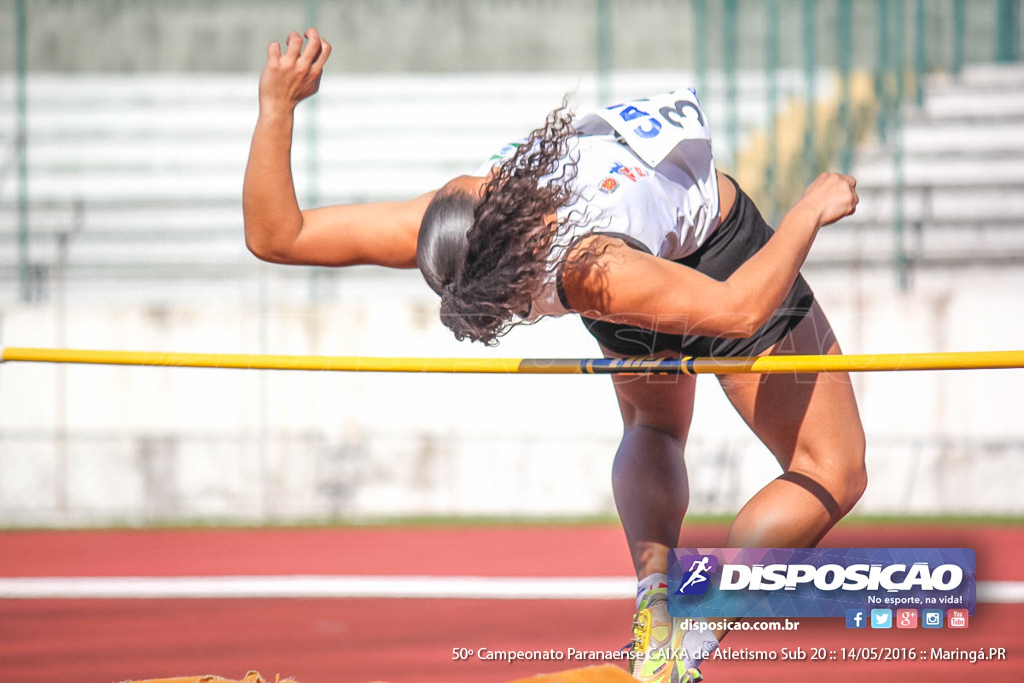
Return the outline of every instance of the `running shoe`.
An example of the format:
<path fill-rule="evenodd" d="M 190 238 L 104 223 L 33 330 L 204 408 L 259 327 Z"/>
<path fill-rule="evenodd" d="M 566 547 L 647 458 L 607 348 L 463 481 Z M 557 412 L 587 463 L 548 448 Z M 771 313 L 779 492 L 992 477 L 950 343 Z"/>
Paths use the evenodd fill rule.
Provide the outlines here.
<path fill-rule="evenodd" d="M 648 590 L 642 597 L 634 619 L 629 672 L 636 680 L 648 683 L 696 683 L 703 680 L 697 668 L 688 668 L 682 650 L 685 631 L 680 620 L 672 618 L 667 611 L 667 586 L 662 584 Z"/>

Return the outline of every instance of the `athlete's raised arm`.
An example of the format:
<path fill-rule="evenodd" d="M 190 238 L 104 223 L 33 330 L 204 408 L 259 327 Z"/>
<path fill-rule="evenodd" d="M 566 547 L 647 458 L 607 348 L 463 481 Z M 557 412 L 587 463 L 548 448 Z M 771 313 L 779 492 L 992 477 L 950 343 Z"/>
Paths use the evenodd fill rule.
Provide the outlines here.
<path fill-rule="evenodd" d="M 802 197 L 785 216 L 771 239 L 725 281 L 718 281 L 686 266 L 632 249 L 619 239 L 596 235 L 583 241 L 567 262 L 562 274 L 563 289 L 573 309 L 589 317 L 676 334 L 722 337 L 748 337 L 754 334 L 778 308 L 793 285 L 819 229 L 854 212 L 858 201 L 854 178 L 833 173 L 820 175 L 804 192 Z"/>
<path fill-rule="evenodd" d="M 291 151 L 295 106 L 318 91 L 324 64 L 331 53 L 331 46 L 311 27 L 303 37 L 296 32 L 289 33 L 283 53 L 279 43 L 271 43 L 259 86 L 259 114 L 252 141 L 243 184 L 243 212 L 246 244 L 252 253 L 263 260 L 286 264 L 335 266 L 370 264 L 398 267 L 415 267 L 416 241 L 421 218 L 432 193 L 408 201 L 326 207 L 302 211 L 296 198 L 291 167 Z"/>

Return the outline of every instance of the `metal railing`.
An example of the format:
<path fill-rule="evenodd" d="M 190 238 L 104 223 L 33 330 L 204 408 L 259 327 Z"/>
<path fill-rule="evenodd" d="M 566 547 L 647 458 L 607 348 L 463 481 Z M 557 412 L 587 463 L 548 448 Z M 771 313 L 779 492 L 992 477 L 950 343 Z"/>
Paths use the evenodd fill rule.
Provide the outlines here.
<path fill-rule="evenodd" d="M 0 99 L 6 122 L 4 174 L 0 200 L 14 224 L 1 230 L 16 243 L 13 266 L 22 302 L 38 297 L 45 266 L 33 260 L 33 247 L 40 233 L 34 217 L 39 208 L 32 177 L 42 162 L 32 158 L 34 105 L 30 84 L 37 74 L 153 73 L 244 72 L 255 82 L 266 42 L 304 24 L 319 24 L 325 34 L 339 36 L 331 68 L 336 72 L 407 73 L 434 71 L 504 74 L 521 70 L 576 72 L 593 79 L 598 105 L 618 96 L 637 71 L 671 71 L 690 75 L 714 110 L 723 167 L 737 174 L 765 212 L 775 220 L 811 177 L 825 168 L 852 169 L 858 144 L 874 137 L 889 151 L 894 174 L 890 187 L 896 208 L 902 207 L 905 182 L 903 138 L 905 107 L 922 105 L 927 74 L 939 72 L 957 75 L 972 64 L 1021 61 L 1022 0 L 748 0 L 656 2 L 649 0 L 572 0 L 568 2 L 459 1 L 446 4 L 384 0 L 352 0 L 343 4 L 303 0 L 148 3 L 0 0 L 0 35 L 12 50 L 0 56 L 0 69 L 13 72 L 12 89 Z M 309 178 L 303 199 L 314 205 L 326 199 L 327 159 L 314 151 L 326 140 L 318 98 L 307 103 L 300 141 L 307 150 L 301 169 Z M 905 250 L 907 224 L 900 209 L 892 217 L 893 265 L 905 287 L 912 258 Z M 427 41 L 421 21 L 429 17 L 441 35 Z M 798 74 L 796 87 L 780 87 L 782 74 Z M 217 43 L 196 60 L 194 45 Z M 749 153 L 755 136 L 765 143 L 761 152 Z M 752 98 L 748 80 L 756 73 L 758 94 Z M 214 30 L 208 19 L 212 9 L 222 20 Z M 871 84 L 866 92 L 857 83 L 866 76 Z M 81 206 L 89 212 L 92 201 L 83 196 Z M 354 31 L 352 17 L 360 17 L 360 31 Z M 567 22 L 581 30 L 560 30 Z M 96 29 L 78 32 L 79 24 Z M 496 23 L 504 30 L 488 31 Z"/>

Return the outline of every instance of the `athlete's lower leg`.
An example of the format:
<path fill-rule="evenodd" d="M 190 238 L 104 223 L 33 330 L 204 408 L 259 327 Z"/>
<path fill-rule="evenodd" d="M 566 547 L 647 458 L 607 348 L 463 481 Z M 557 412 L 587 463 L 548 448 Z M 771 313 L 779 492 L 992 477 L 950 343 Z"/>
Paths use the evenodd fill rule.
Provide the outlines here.
<path fill-rule="evenodd" d="M 623 418 L 624 434 L 613 464 L 613 493 L 638 580 L 630 673 L 640 681 L 695 681 L 701 678 L 689 659 L 678 656 L 686 634 L 680 627 L 680 621 L 672 618 L 667 611 L 667 576 L 669 551 L 678 544 L 682 521 L 688 505 L 688 485 L 683 453 L 693 407 L 694 378 L 682 377 L 665 382 L 646 378 L 616 378 L 615 383 Z"/>
<path fill-rule="evenodd" d="M 677 544 L 682 523 L 688 504 L 688 481 L 682 455 L 683 445 L 681 440 L 660 430 L 645 426 L 636 426 L 626 430 L 613 463 L 612 476 L 614 498 L 638 579 L 667 572 L 668 551 Z"/>

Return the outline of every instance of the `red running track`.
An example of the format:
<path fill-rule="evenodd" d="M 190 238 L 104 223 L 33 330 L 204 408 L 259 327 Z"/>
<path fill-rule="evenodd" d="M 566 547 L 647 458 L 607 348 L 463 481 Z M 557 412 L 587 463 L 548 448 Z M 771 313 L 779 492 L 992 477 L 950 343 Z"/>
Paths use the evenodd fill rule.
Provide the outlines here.
<path fill-rule="evenodd" d="M 61 599 L 0 599 L 0 680 L 16 682 L 104 683 L 108 681 L 212 673 L 235 678 L 254 668 L 268 677 L 291 675 L 303 683 L 389 681 L 393 683 L 495 683 L 600 661 L 503 662 L 478 657 L 453 662 L 453 649 L 570 651 L 615 651 L 628 640 L 632 606 L 628 600 L 261 599 Z M 607 525 L 219 530 L 0 532 L 0 577 L 67 576 L 208 576 L 326 574 L 330 575 L 627 576 L 630 570 L 620 529 Z M 709 683 L 761 680 L 897 681 L 920 680 L 1024 681 L 1024 605 L 981 604 L 964 631 L 851 631 L 839 620 L 803 620 L 797 632 L 735 632 L 724 642 L 732 651 L 781 653 L 801 649 L 808 659 L 788 662 L 712 661 L 703 668 Z M 944 525 L 874 526 L 844 524 L 827 538 L 824 545 L 858 547 L 972 547 L 977 551 L 979 580 L 1024 581 L 1024 528 Z M 850 661 L 844 650 L 868 648 L 961 649 L 1005 648 L 1005 661 Z M 687 536 L 693 546 L 714 547 L 724 543 L 724 526 L 689 526 Z M 825 660 L 809 660 L 823 650 Z"/>

